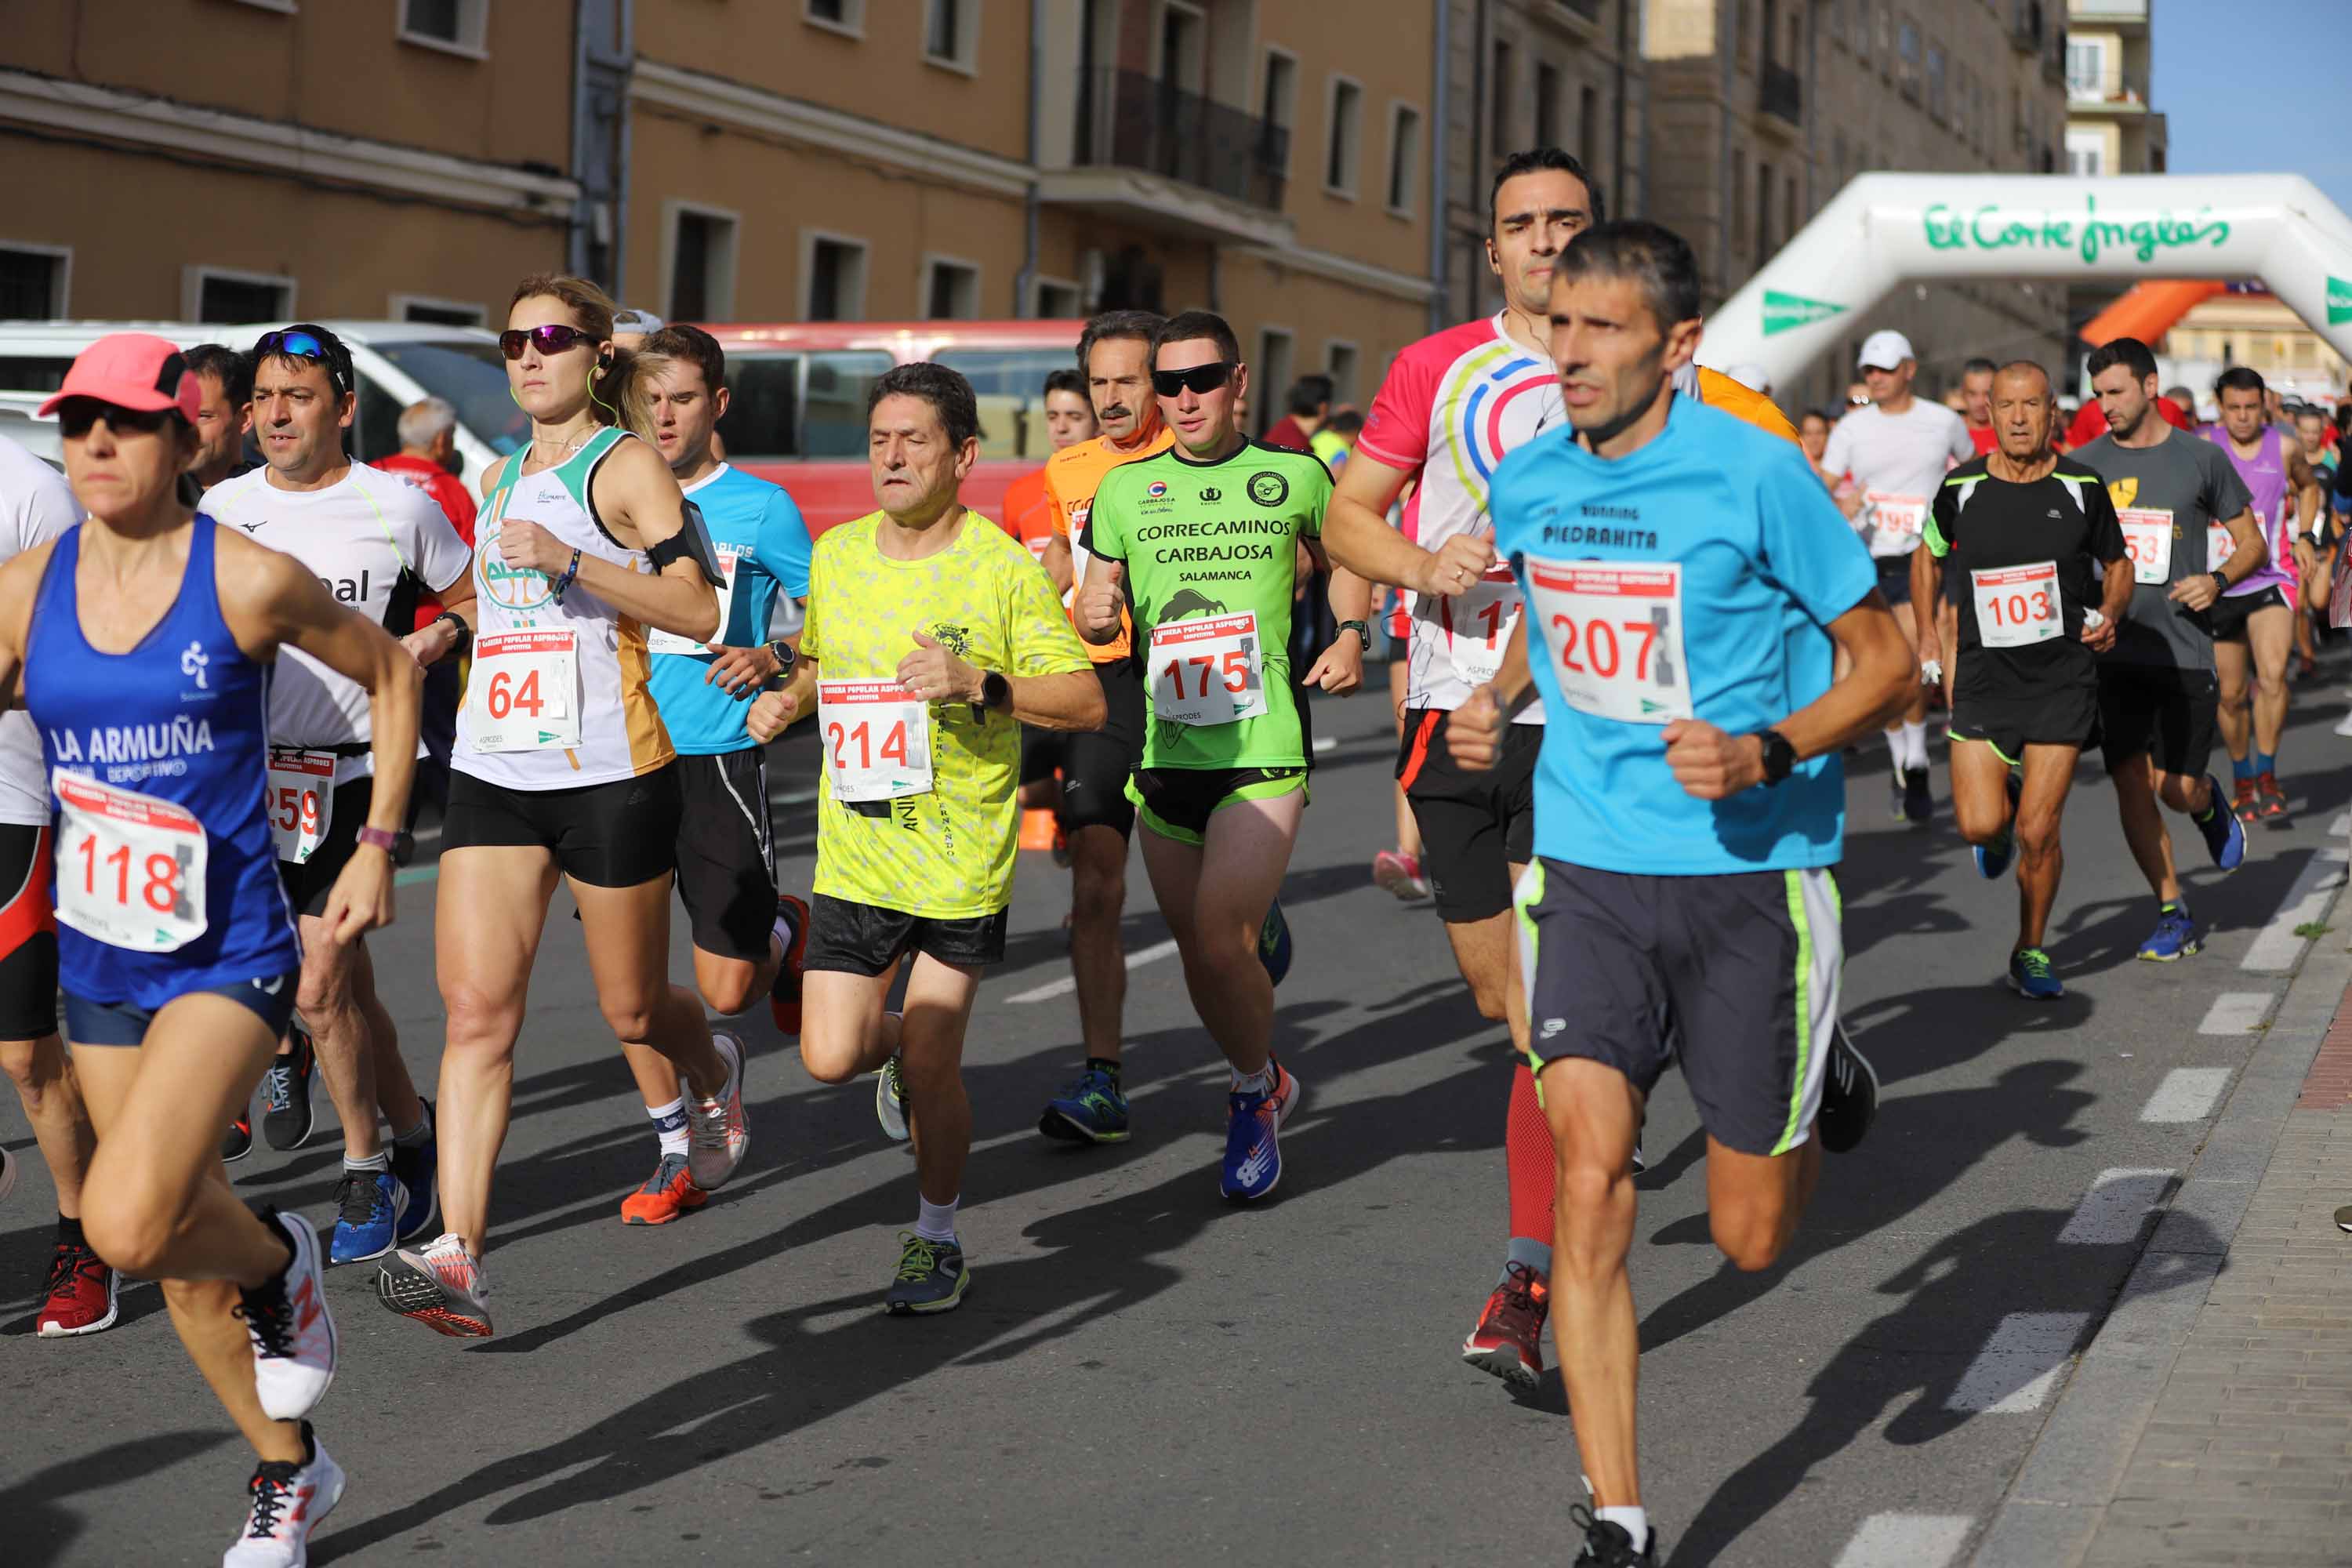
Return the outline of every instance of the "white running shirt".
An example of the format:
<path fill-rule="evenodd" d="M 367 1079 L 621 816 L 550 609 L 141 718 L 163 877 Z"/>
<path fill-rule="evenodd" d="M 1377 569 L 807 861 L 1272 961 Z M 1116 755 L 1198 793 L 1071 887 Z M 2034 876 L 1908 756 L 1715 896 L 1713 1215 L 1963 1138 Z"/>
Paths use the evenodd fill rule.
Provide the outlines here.
<path fill-rule="evenodd" d="M 58 537 L 82 521 L 83 511 L 59 473 L 16 442 L 0 437 L 0 560 L 9 559 L 38 544 Z M 0 717 L 0 823 L 19 826 L 45 826 L 52 819 L 47 777 L 37 732 L 29 716 L 19 707 Z"/>
<path fill-rule="evenodd" d="M 1864 536 L 1874 559 L 1906 557 L 1920 542 L 1926 513 L 1951 465 L 1973 458 L 1976 448 L 1960 415 L 1915 393 L 1911 406 L 1899 416 L 1889 416 L 1874 405 L 1852 409 L 1831 430 L 1821 468 L 1832 475 L 1850 474 L 1866 500 L 1853 524 Z"/>

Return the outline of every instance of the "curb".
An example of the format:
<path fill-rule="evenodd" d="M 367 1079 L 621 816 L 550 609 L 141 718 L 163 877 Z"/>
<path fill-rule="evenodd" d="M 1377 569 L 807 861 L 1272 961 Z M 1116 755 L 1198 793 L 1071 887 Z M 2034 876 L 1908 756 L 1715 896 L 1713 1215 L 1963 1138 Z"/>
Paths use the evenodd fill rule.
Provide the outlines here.
<path fill-rule="evenodd" d="M 1974 1568 L 2077 1568 L 2087 1553 L 2156 1405 L 2273 1155 L 2320 1046 L 2352 981 L 2352 947 L 2315 939 L 2259 1044 L 2159 1219 L 2149 1243 L 2057 1401 L 1970 1560 Z M 2327 921 L 2350 908 L 2339 881 L 2318 918 Z M 2331 845 L 2316 852 L 2315 867 L 2337 851 Z"/>

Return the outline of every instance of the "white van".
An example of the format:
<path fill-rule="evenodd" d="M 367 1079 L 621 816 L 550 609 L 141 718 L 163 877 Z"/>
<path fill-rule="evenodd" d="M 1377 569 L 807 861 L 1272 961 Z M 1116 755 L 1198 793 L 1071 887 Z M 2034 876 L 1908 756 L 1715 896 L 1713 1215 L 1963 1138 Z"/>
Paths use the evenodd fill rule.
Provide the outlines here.
<path fill-rule="evenodd" d="M 338 335 L 350 349 L 359 383 L 352 449 L 361 461 L 373 461 L 398 450 L 396 422 L 402 409 L 429 395 L 446 398 L 457 411 L 461 476 L 473 487 L 488 466 L 528 439 L 529 420 L 511 397 L 497 335 L 485 330 L 404 321 L 328 321 L 318 322 Z M 58 388 L 73 359 L 89 343 L 113 331 L 148 331 L 186 347 L 211 342 L 246 352 L 277 322 L 241 325 L 177 322 L 31 321 L 0 321 L 0 408 L 27 409 Z"/>

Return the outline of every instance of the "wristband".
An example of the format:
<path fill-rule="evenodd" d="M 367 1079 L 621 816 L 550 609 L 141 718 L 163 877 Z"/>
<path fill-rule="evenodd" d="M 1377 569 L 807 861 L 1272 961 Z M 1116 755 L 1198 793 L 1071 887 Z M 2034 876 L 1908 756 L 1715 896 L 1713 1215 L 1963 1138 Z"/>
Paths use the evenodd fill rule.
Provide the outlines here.
<path fill-rule="evenodd" d="M 1507 721 L 1513 719 L 1540 699 L 1535 682 L 1530 679 L 1517 695 L 1503 702 L 1504 716 Z"/>
<path fill-rule="evenodd" d="M 445 609 L 429 624 L 435 626 L 446 622 L 456 626 L 456 640 L 450 651 L 453 655 L 462 657 L 469 648 L 473 639 L 473 631 L 464 619 L 452 611 Z"/>
<path fill-rule="evenodd" d="M 414 837 L 406 832 L 377 827 L 373 826 L 362 826 L 355 835 L 357 843 L 381 848 L 386 852 L 395 866 L 406 866 L 414 857 Z"/>
<path fill-rule="evenodd" d="M 1337 628 L 1339 632 L 1353 631 L 1360 637 L 1361 648 L 1368 651 L 1371 642 L 1370 631 L 1366 622 L 1360 620 L 1347 620 L 1339 623 Z"/>
<path fill-rule="evenodd" d="M 567 568 L 551 585 L 551 595 L 556 604 L 561 604 L 567 590 L 576 580 L 582 557 L 581 549 L 574 547 Z"/>

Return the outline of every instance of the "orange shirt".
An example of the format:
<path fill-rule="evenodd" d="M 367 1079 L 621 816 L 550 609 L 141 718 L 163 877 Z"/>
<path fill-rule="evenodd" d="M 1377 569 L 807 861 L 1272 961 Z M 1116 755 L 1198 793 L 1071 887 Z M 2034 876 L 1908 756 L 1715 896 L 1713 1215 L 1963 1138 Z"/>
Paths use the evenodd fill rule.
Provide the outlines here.
<path fill-rule="evenodd" d="M 1780 436 L 1792 444 L 1799 444 L 1798 433 L 1771 399 L 1727 375 L 1698 366 L 1699 402 L 1738 417 L 1766 432 Z"/>
<path fill-rule="evenodd" d="M 1055 516 L 1045 481 L 1045 471 L 1043 468 L 1012 481 L 1004 495 L 1002 522 L 1007 532 L 1026 546 L 1034 556 L 1040 558 L 1056 532 Z"/>
<path fill-rule="evenodd" d="M 1101 436 L 1055 452 L 1043 471 L 1045 486 L 1051 500 L 1054 532 L 1072 542 L 1074 585 L 1083 586 L 1088 557 L 1081 542 L 1088 515 L 1102 477 L 1122 463 L 1160 453 L 1173 445 L 1173 432 L 1163 426 L 1151 441 L 1133 450 L 1118 450 Z M 1087 650 L 1095 663 L 1107 663 L 1130 657 L 1131 626 L 1127 610 L 1122 610 L 1120 634 L 1108 646 L 1086 642 Z"/>

